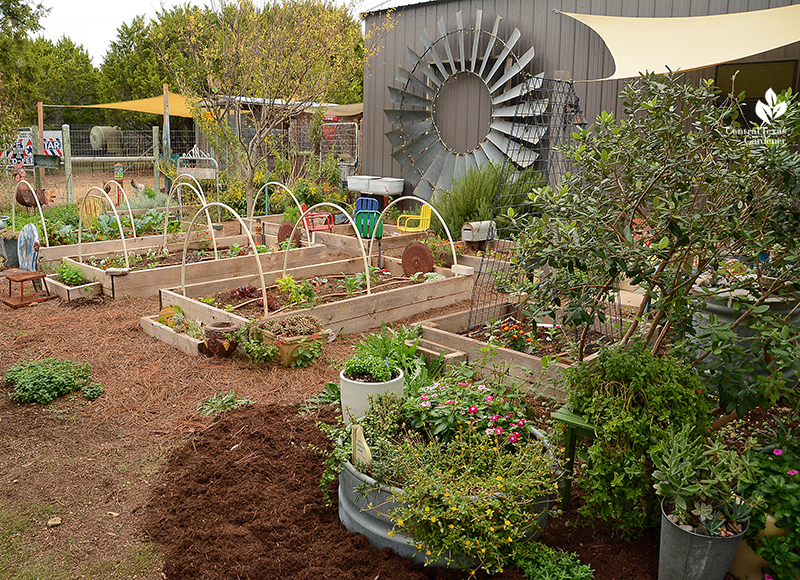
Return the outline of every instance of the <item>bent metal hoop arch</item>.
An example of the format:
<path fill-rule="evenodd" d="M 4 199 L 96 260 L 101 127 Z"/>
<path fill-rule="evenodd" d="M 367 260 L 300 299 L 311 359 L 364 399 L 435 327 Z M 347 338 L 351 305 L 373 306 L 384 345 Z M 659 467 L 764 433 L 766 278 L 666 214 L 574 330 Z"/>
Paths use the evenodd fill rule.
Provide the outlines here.
<path fill-rule="evenodd" d="M 106 187 L 112 184 L 122 193 L 122 196 L 126 204 L 131 222 L 132 232 L 135 239 L 136 233 L 134 220 L 132 211 L 130 206 L 128 197 L 124 189 L 118 182 L 114 180 L 110 180 L 105 183 L 102 190 L 106 191 Z"/>
<path fill-rule="evenodd" d="M 302 208 L 299 201 L 291 189 L 279 182 L 269 182 L 262 186 L 254 197 L 253 206 L 250 213 L 248 215 L 248 219 L 253 219 L 254 208 L 256 207 L 256 203 L 260 194 L 266 190 L 268 186 L 275 185 L 282 188 L 291 196 L 300 212 L 302 213 Z M 269 197 L 267 192 L 265 195 L 265 209 L 266 215 L 269 215 Z M 304 221 L 304 225 L 307 239 L 311 238 L 309 230 Z"/>
<path fill-rule="evenodd" d="M 186 258 L 190 236 L 195 223 L 201 212 L 208 214 L 208 207 L 219 207 L 225 209 L 235 217 L 246 234 L 252 251 L 256 261 L 261 285 L 264 310 L 264 316 L 268 315 L 268 307 L 263 269 L 261 264 L 260 255 L 257 251 L 255 242 L 249 230 L 240 216 L 232 207 L 220 202 L 211 202 L 203 205 L 196 213 L 192 219 L 185 238 L 182 257 L 181 274 L 181 291 L 183 296 L 186 296 L 185 289 L 185 276 Z"/>
<path fill-rule="evenodd" d="M 321 202 L 313 206 L 302 213 L 299 219 L 295 224 L 290 236 L 288 237 L 289 242 L 284 259 L 284 263 L 283 267 L 282 276 L 285 276 L 287 267 L 289 250 L 293 238 L 300 222 L 303 222 L 307 229 L 307 225 L 304 221 L 305 216 L 310 213 L 318 207 L 327 206 L 333 207 L 345 215 L 353 228 L 358 239 L 365 270 L 367 296 L 371 294 L 371 288 L 369 272 L 369 263 L 364 248 L 363 240 L 357 227 L 351 216 L 342 208 L 338 205 L 330 202 Z"/>
<path fill-rule="evenodd" d="M 33 197 L 36 202 L 42 225 L 42 229 L 44 233 L 45 243 L 46 241 L 46 247 L 49 247 L 49 242 L 43 212 L 40 203 L 33 187 L 27 180 L 22 179 L 17 184 L 13 191 L 11 200 L 12 208 L 12 229 L 16 229 L 15 222 L 16 194 L 20 186 L 24 183 L 29 189 L 33 193 Z"/>
<path fill-rule="evenodd" d="M 117 222 L 123 247 L 123 251 L 125 259 L 126 268 L 130 269 L 127 247 L 125 240 L 124 232 L 119 218 L 119 214 L 116 209 L 107 192 L 98 187 L 94 186 L 89 191 L 82 199 L 79 214 L 78 247 L 78 259 L 82 264 L 82 219 L 84 212 L 85 203 L 88 198 L 102 199 L 101 195 L 109 202 Z M 91 193 L 97 189 L 100 195 Z"/>
<path fill-rule="evenodd" d="M 426 200 L 413 196 L 403 196 L 391 201 L 384 209 L 379 216 L 378 223 L 382 220 L 384 215 L 388 209 L 403 200 L 410 200 L 419 202 L 429 207 L 439 220 L 446 231 L 451 248 L 453 258 L 454 266 L 457 266 L 457 257 L 453 240 L 450 231 L 439 212 Z M 373 245 L 377 228 L 374 228 L 370 240 L 369 253 L 369 257 L 371 260 Z M 457 267 L 453 272 L 457 271 Z"/>

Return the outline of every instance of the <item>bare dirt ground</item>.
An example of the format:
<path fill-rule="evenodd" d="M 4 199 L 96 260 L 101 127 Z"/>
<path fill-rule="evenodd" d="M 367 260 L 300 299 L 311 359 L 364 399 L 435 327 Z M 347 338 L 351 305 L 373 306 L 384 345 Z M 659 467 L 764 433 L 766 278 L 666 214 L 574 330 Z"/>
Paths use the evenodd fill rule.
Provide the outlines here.
<path fill-rule="evenodd" d="M 309 446 L 326 447 L 326 442 L 314 422 L 335 420 L 332 406 L 300 415 L 303 401 L 334 380 L 356 337 L 343 337 L 328 345 L 319 362 L 306 369 L 287 369 L 274 365 L 253 368 L 240 359 L 191 358 L 145 335 L 139 328 L 139 317 L 158 312 L 157 298 L 146 300 L 101 300 L 76 307 L 57 300 L 17 310 L 0 305 L 0 374 L 19 361 L 51 357 L 91 363 L 93 379 L 102 383 L 106 393 L 91 403 L 78 394 L 66 396 L 47 406 L 15 404 L 9 400 L 10 386 L 2 384 L 0 392 L 0 578 L 89 579 L 117 578 L 230 580 L 235 579 L 463 579 L 463 573 L 417 567 L 390 552 L 373 549 L 362 536 L 347 532 L 338 520 L 337 506 L 325 506 L 318 484 L 323 462 Z M 648 580 L 657 578 L 657 536 L 654 532 L 633 543 L 615 537 L 604 527 L 574 526 L 579 498 L 574 490 L 571 508 L 563 518 L 549 522 L 543 541 L 579 553 L 582 561 L 595 567 L 597 580 Z M 257 402 L 214 419 L 201 416 L 196 409 L 206 398 L 225 390 Z M 497 578 L 518 580 L 523 576 L 512 568 Z M 47 525 L 54 518 L 60 518 L 60 525 Z"/>

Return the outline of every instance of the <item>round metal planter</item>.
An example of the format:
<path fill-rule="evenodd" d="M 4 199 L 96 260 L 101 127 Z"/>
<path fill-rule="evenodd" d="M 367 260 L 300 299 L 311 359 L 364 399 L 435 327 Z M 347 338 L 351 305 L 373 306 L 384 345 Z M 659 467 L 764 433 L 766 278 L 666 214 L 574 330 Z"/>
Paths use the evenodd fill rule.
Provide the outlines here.
<path fill-rule="evenodd" d="M 658 580 L 723 580 L 749 524 L 744 526 L 742 533 L 731 537 L 718 537 L 701 535 L 681 529 L 668 518 L 664 510 L 664 499 L 660 507 L 662 512 Z"/>

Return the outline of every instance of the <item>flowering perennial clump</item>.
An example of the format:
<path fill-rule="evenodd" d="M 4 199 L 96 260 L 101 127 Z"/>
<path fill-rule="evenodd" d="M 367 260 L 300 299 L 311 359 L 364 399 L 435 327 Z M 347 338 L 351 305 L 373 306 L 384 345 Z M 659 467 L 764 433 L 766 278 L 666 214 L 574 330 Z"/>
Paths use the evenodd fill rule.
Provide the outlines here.
<path fill-rule="evenodd" d="M 404 404 L 412 419 L 413 428 L 430 430 L 431 434 L 443 440 L 448 440 L 461 428 L 467 425 L 488 436 L 494 437 L 505 446 L 524 442 L 530 439 L 530 432 L 519 394 L 497 385 L 477 384 L 463 380 L 453 379 L 443 379 L 421 389 L 416 397 L 407 400 Z"/>

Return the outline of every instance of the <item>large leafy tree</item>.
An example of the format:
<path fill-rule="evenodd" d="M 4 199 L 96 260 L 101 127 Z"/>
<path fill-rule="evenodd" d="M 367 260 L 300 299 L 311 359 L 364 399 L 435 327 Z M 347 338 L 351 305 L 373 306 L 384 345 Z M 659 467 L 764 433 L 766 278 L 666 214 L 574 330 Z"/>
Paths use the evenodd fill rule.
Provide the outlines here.
<path fill-rule="evenodd" d="M 65 36 L 55 43 L 41 37 L 37 38 L 31 45 L 31 51 L 38 64 L 36 72 L 36 87 L 31 105 L 38 100 L 49 104 L 74 105 L 83 105 L 95 102 L 98 82 L 98 72 L 92 63 L 88 51 Z M 76 124 L 96 123 L 100 117 L 100 113 L 91 109 L 69 108 L 47 108 L 47 123 L 60 125 L 63 123 Z M 35 106 L 25 106 L 27 111 L 32 111 L 35 119 Z"/>
<path fill-rule="evenodd" d="M 7 142 L 13 131 L 20 123 L 21 105 L 33 90 L 36 65 L 29 48 L 30 34 L 40 28 L 39 21 L 48 11 L 39 3 L 34 3 L 29 0 L 0 0 L 0 67 L 0 142 Z"/>
<path fill-rule="evenodd" d="M 255 172 L 270 151 L 267 145 L 270 134 L 315 102 L 330 102 L 334 96 L 349 100 L 358 94 L 358 83 L 353 78 L 362 76 L 363 64 L 368 55 L 360 28 L 344 7 L 333 4 L 330 0 L 285 0 L 261 6 L 249 0 L 222 0 L 214 9 L 179 8 L 182 19 L 179 44 L 167 42 L 176 18 L 176 11 L 159 15 L 162 25 L 155 30 L 153 37 L 178 80 L 182 92 L 197 99 L 198 107 L 196 118 L 212 141 L 216 150 L 226 152 L 228 167 L 239 171 L 246 185 L 248 211 L 252 208 Z"/>

